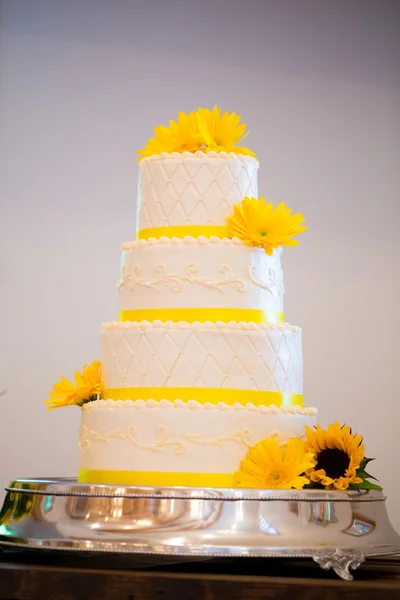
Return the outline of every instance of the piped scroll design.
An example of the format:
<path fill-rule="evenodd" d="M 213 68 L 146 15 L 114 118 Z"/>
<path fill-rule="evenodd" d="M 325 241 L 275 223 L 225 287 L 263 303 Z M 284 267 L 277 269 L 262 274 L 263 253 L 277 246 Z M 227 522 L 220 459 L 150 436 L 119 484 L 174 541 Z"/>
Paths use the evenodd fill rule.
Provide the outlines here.
<path fill-rule="evenodd" d="M 79 432 L 79 446 L 81 450 L 85 451 L 91 448 L 91 443 L 97 441 L 109 443 L 113 439 L 125 439 L 125 437 L 121 430 L 118 429 L 106 432 L 98 432 L 94 430 L 89 430 L 86 425 L 81 425 Z"/>
<path fill-rule="evenodd" d="M 185 434 L 185 438 L 189 441 L 196 444 L 202 445 L 206 445 L 217 446 L 222 448 L 225 442 L 235 442 L 241 445 L 249 447 L 251 444 L 252 436 L 251 432 L 248 428 L 244 428 L 236 431 L 233 435 L 229 436 L 223 436 L 215 438 L 203 438 L 196 434 Z"/>
<path fill-rule="evenodd" d="M 129 442 L 135 446 L 142 449 L 157 452 L 163 451 L 166 447 L 170 446 L 175 454 L 183 454 L 187 449 L 187 443 L 191 443 L 206 446 L 216 446 L 222 448 L 226 442 L 232 442 L 247 447 L 252 446 L 252 432 L 247 428 L 239 429 L 231 435 L 212 438 L 205 438 L 195 434 L 183 434 L 182 439 L 170 436 L 169 432 L 165 426 L 161 425 L 156 426 L 154 442 L 144 442 L 139 439 L 139 435 L 135 426 L 130 427 L 126 432 L 120 429 L 99 432 L 82 425 L 79 432 L 79 445 L 81 450 L 85 451 L 89 450 L 93 442 L 102 442 L 109 443 L 114 439 L 120 439 Z"/>
<path fill-rule="evenodd" d="M 273 268 L 269 268 L 267 271 L 267 277 L 262 280 L 256 278 L 257 272 L 257 266 L 252 266 L 249 271 L 249 276 L 253 284 L 265 290 L 270 293 L 273 297 L 277 297 L 283 296 L 284 292 L 284 287 L 282 281 L 276 278 L 275 272 Z"/>
<path fill-rule="evenodd" d="M 133 292 L 136 286 L 142 286 L 159 293 L 161 285 L 168 285 L 171 291 L 175 293 L 182 292 L 184 282 L 187 282 L 200 285 L 223 292 L 223 286 L 230 285 L 235 286 L 237 291 L 242 293 L 246 291 L 246 282 L 238 276 L 233 274 L 230 265 L 221 265 L 220 270 L 222 277 L 216 281 L 212 281 L 207 278 L 198 276 L 199 266 L 195 263 L 189 263 L 186 268 L 185 274 L 181 275 L 168 272 L 165 264 L 159 264 L 155 269 L 155 273 L 156 277 L 152 280 L 146 280 L 141 275 L 141 270 L 139 264 L 134 265 L 131 272 L 124 264 L 121 270 L 121 280 L 118 286 L 119 290 L 126 286 Z"/>

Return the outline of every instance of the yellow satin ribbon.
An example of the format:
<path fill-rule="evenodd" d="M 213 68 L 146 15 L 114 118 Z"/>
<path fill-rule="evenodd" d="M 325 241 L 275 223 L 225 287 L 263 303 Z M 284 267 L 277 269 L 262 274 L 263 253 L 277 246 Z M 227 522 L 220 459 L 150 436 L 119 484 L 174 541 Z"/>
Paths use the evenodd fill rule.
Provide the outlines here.
<path fill-rule="evenodd" d="M 125 310 L 119 312 L 119 321 L 152 321 L 156 320 L 165 321 L 185 321 L 191 323 L 195 321 L 203 322 L 207 321 L 214 322 L 221 321 L 227 323 L 231 321 L 240 322 L 253 322 L 257 324 L 266 323 L 284 323 L 284 316 L 283 312 L 271 310 L 233 308 L 169 308 L 161 309 L 156 309 L 147 309 Z"/>
<path fill-rule="evenodd" d="M 123 400 L 142 400 L 151 399 L 158 401 L 165 399 L 172 402 L 177 399 L 187 402 L 190 400 L 194 400 L 202 404 L 208 403 L 215 404 L 222 402 L 230 406 L 237 402 L 243 405 L 250 403 L 256 406 L 262 405 L 266 406 L 275 405 L 278 407 L 299 406 L 303 407 L 303 395 L 294 393 L 283 393 L 274 391 L 248 390 L 220 388 L 166 387 L 142 387 L 130 388 L 109 388 L 105 389 L 102 395 L 102 399 Z"/>
<path fill-rule="evenodd" d="M 234 478 L 233 474 L 178 472 L 125 471 L 113 470 L 96 470 L 80 469 L 78 475 L 78 481 L 82 483 L 127 485 L 162 486 L 178 486 L 199 487 L 203 488 L 208 487 L 234 487 Z"/>
<path fill-rule="evenodd" d="M 226 226 L 192 225 L 189 226 L 170 226 L 147 228 L 138 230 L 137 235 L 137 239 L 147 240 L 150 238 L 158 238 L 165 236 L 170 238 L 175 237 L 182 238 L 185 236 L 191 236 L 196 238 L 200 236 L 208 237 L 215 236 L 221 238 L 227 237 L 226 234 Z"/>

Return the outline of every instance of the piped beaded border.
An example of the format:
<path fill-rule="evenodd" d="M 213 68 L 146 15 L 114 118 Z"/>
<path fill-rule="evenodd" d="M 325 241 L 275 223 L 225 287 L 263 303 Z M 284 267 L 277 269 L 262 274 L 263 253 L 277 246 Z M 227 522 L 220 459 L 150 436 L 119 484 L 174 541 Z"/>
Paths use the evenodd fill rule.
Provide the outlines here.
<path fill-rule="evenodd" d="M 170 153 L 164 152 L 143 158 L 139 160 L 139 166 L 147 163 L 146 162 L 163 159 L 191 158 L 200 159 L 208 158 L 214 159 L 218 158 L 226 160 L 238 160 L 242 162 L 246 162 L 253 163 L 259 169 L 259 161 L 254 157 L 242 154 L 237 154 L 233 152 L 228 153 L 223 151 L 219 152 L 211 151 L 206 153 L 198 149 L 196 152 L 190 152 L 186 151 L 181 153 L 179 152 L 174 152 Z"/>
<path fill-rule="evenodd" d="M 195 237 L 187 235 L 181 238 L 177 237 L 162 236 L 159 238 L 152 237 L 147 239 L 141 239 L 132 241 L 124 242 L 121 247 L 121 251 L 124 251 L 148 246 L 171 245 L 179 245 L 183 244 L 192 245 L 211 245 L 239 246 L 256 251 L 264 251 L 257 247 L 252 247 L 244 243 L 243 241 L 236 237 L 230 238 L 224 237 L 222 238 L 215 236 L 208 237 L 202 236 Z M 273 256 L 280 256 L 282 252 L 282 247 L 279 247 L 274 251 Z"/>
<path fill-rule="evenodd" d="M 132 408 L 136 409 L 151 408 L 176 409 L 204 410 L 244 410 L 266 414 L 288 414 L 309 416 L 313 416 L 317 414 L 317 409 L 312 407 L 291 406 L 283 407 L 278 407 L 274 405 L 270 405 L 266 406 L 262 405 L 256 406 L 250 402 L 245 405 L 239 403 L 235 403 L 231 406 L 223 402 L 215 404 L 209 403 L 202 404 L 194 400 L 186 402 L 178 399 L 174 401 L 170 401 L 165 399 L 158 401 L 153 399 L 143 400 L 115 400 L 110 399 L 106 400 L 97 400 L 83 404 L 82 410 L 100 410 L 109 408 L 114 409 L 127 409 Z"/>
<path fill-rule="evenodd" d="M 300 334 L 302 333 L 301 328 L 287 323 L 263 323 L 257 324 L 253 322 L 239 322 L 231 321 L 227 323 L 222 321 L 212 322 L 208 321 L 202 322 L 195 321 L 190 323 L 186 321 L 163 321 L 159 320 L 149 321 L 146 320 L 142 321 L 114 321 L 102 323 L 101 330 L 145 329 L 154 328 L 190 330 L 208 329 L 221 330 L 260 330 L 267 331 L 274 330 L 284 332 L 290 332 Z"/>

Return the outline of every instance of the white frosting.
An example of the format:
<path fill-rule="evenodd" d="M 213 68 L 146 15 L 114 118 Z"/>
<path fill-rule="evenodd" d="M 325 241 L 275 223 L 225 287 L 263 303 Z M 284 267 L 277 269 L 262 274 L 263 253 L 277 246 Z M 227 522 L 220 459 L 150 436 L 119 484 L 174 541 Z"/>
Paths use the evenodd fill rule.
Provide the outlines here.
<path fill-rule="evenodd" d="M 195 152 L 197 153 L 169 154 L 164 153 L 142 160 L 139 165 L 138 204 L 138 229 L 173 226 L 202 225 L 224 225 L 228 216 L 232 213 L 233 205 L 242 201 L 245 196 L 258 197 L 257 179 L 258 161 L 251 157 L 232 154 Z"/>
<path fill-rule="evenodd" d="M 174 410 L 162 407 L 142 407 L 140 411 L 134 406 L 124 403 L 125 411 L 113 406 L 95 410 L 87 408 L 82 411 L 80 435 L 80 469 L 186 472 L 235 473 L 247 451 L 248 447 L 266 437 L 275 436 L 280 443 L 284 443 L 291 437 L 304 437 L 304 425 L 313 426 L 316 417 L 304 414 L 264 413 L 257 410 L 214 410 L 211 419 L 209 410 L 203 409 L 194 410 L 189 407 L 179 407 L 179 418 Z"/>
<path fill-rule="evenodd" d="M 303 373 L 301 338 L 301 330 L 286 325 L 220 324 L 143 322 L 139 323 L 124 322 L 108 325 L 101 331 L 101 357 L 106 388 L 165 387 L 218 388 L 288 392 L 301 394 L 303 389 L 302 377 Z"/>
<path fill-rule="evenodd" d="M 121 401 L 118 397 L 86 403 L 81 411 L 80 446 L 80 470 L 220 473 L 229 474 L 236 472 L 249 447 L 270 435 L 283 444 L 290 438 L 304 436 L 304 425 L 314 425 L 316 409 L 297 406 L 256 405 L 251 402 L 228 404 L 228 396 L 217 397 L 219 390 L 245 390 L 260 391 L 302 394 L 303 387 L 301 329 L 287 324 L 258 324 L 251 322 L 179 322 L 155 320 L 104 323 L 101 334 L 101 357 L 106 390 L 120 388 L 132 399 Z M 184 308 L 245 309 L 283 311 L 283 284 L 279 250 L 270 258 L 263 250 L 246 246 L 238 239 L 199 236 L 162 237 L 126 243 L 122 247 L 122 266 L 119 286 L 120 310 Z M 138 213 L 137 229 L 199 225 L 224 226 L 236 203 L 241 202 L 245 196 L 257 196 L 257 159 L 242 155 L 199 151 L 195 153 L 164 153 L 141 160 L 139 167 Z M 155 401 L 155 388 L 179 388 L 190 388 L 191 401 L 183 402 L 175 391 L 169 395 L 178 399 Z M 195 398 L 199 388 L 211 389 L 204 405 Z"/>
<path fill-rule="evenodd" d="M 220 308 L 259 309 L 283 312 L 283 278 L 279 251 L 269 256 L 260 248 L 254 248 L 233 243 L 211 243 L 205 244 L 192 238 L 195 243 L 186 243 L 184 248 L 180 243 L 152 242 L 130 246 L 123 250 L 121 260 L 121 277 L 119 285 L 120 310 L 168 308 Z"/>

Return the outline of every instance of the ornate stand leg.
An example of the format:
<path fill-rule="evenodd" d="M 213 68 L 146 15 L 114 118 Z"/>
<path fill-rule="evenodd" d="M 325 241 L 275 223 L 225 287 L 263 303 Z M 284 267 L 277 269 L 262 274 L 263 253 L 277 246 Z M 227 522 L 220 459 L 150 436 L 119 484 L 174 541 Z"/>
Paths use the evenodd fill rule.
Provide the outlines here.
<path fill-rule="evenodd" d="M 339 577 L 345 580 L 351 580 L 354 578 L 350 572 L 350 569 L 354 570 L 359 567 L 361 563 L 365 561 L 365 556 L 361 553 L 355 553 L 345 552 L 337 548 L 334 552 L 321 554 L 313 556 L 313 560 L 325 570 L 333 569 Z"/>

